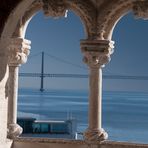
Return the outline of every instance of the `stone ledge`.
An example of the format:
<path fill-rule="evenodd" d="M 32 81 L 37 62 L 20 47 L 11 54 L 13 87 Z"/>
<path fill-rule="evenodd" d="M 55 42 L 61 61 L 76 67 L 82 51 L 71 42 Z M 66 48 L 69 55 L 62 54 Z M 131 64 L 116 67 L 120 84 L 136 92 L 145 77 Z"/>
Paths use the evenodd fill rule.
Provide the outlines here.
<path fill-rule="evenodd" d="M 81 145 L 100 145 L 100 148 L 148 148 L 148 144 L 142 144 L 134 143 L 124 142 L 112 141 L 96 142 L 89 142 L 82 140 L 76 140 L 60 139 L 44 138 L 26 138 L 22 137 L 24 138 L 18 138 L 14 140 L 14 142 L 19 143 L 19 142 L 26 143 L 43 143 L 41 144 L 45 143 L 48 144 L 46 143 L 55 144 L 66 144 Z"/>
<path fill-rule="evenodd" d="M 69 144 L 85 144 L 88 142 L 81 140 L 76 140 L 62 139 L 47 138 L 32 138 L 28 137 L 30 138 L 26 137 L 21 138 L 23 137 L 19 138 L 21 137 L 17 138 L 13 141 L 18 142 L 23 142 L 38 143 L 54 143 Z"/>
<path fill-rule="evenodd" d="M 126 142 L 112 141 L 105 141 L 100 144 L 103 146 L 107 146 L 104 148 L 108 147 L 107 148 L 111 147 L 116 148 L 148 148 L 148 144 L 144 144 L 136 143 Z"/>

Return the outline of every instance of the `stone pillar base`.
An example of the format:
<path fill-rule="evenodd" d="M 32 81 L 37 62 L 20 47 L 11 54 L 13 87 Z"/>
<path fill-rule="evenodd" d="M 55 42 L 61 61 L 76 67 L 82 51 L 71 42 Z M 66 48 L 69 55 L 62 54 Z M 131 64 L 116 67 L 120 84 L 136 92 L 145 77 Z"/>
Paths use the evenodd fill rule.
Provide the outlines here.
<path fill-rule="evenodd" d="M 84 133 L 84 139 L 87 141 L 103 141 L 108 139 L 108 135 L 103 128 L 94 130 L 87 129 Z"/>
<path fill-rule="evenodd" d="M 10 139 L 14 139 L 21 135 L 23 131 L 22 127 L 21 127 L 17 124 L 9 124 L 8 129 L 7 137 Z"/>

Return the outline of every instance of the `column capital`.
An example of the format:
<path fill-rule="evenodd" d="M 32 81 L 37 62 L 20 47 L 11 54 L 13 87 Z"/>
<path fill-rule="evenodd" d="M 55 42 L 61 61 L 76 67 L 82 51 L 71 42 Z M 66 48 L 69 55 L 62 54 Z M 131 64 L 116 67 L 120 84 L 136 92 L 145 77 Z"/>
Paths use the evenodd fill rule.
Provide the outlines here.
<path fill-rule="evenodd" d="M 31 45 L 30 47 L 31 41 L 27 40 L 28 39 L 18 38 L 12 38 L 7 42 L 9 42 L 8 47 L 8 60 L 9 66 L 18 66 L 27 62 L 27 58 L 30 52 L 29 49 L 30 51 Z"/>
<path fill-rule="evenodd" d="M 97 68 L 102 67 L 109 62 L 111 58 L 110 57 L 110 56 L 113 52 L 114 45 L 114 41 L 106 40 L 81 40 L 80 46 L 81 44 L 81 50 L 84 55 L 84 60 L 83 58 L 84 63 L 86 63 L 89 67 L 93 68 Z"/>

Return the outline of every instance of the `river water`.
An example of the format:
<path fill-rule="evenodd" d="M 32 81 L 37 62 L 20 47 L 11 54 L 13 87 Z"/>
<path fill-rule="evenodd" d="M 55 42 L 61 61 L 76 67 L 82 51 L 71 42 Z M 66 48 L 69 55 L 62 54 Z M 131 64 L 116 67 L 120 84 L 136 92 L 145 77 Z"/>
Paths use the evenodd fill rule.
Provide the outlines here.
<path fill-rule="evenodd" d="M 103 128 L 108 132 L 109 136 L 109 140 L 123 141 L 144 143 L 148 143 L 148 93 L 140 92 L 128 92 L 104 91 L 103 94 Z M 87 128 L 88 122 L 88 91 L 70 90 L 47 90 L 41 93 L 40 91 L 33 89 L 19 89 L 18 108 L 18 116 L 32 117 L 43 120 L 47 120 L 51 119 L 55 120 L 64 120 L 68 118 L 75 118 L 77 121 L 77 132 L 83 132 Z"/>

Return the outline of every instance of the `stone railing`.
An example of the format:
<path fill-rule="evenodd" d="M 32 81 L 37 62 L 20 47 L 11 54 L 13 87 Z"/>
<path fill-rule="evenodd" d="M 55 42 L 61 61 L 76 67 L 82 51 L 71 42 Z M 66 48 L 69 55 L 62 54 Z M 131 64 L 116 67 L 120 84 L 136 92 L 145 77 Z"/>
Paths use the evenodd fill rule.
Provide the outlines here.
<path fill-rule="evenodd" d="M 146 144 L 139 144 L 124 142 L 115 142 L 111 141 L 99 142 L 89 142 L 78 140 L 68 140 L 52 139 L 48 139 L 42 138 L 44 139 L 36 138 L 21 138 L 14 140 L 13 146 L 11 148 L 43 148 L 61 148 L 148 148 L 148 145 Z"/>

